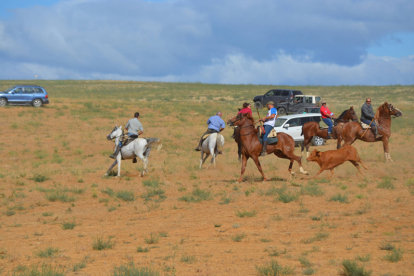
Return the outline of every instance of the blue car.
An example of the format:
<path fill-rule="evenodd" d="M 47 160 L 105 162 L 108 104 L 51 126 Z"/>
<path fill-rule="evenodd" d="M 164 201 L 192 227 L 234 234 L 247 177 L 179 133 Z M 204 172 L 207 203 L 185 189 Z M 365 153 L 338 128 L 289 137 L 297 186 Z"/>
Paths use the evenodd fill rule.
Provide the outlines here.
<path fill-rule="evenodd" d="M 45 104 L 49 103 L 48 95 L 45 89 L 39 86 L 31 85 L 16 85 L 0 93 L 0 106 L 4 106 L 8 104 L 15 105 L 32 105 L 35 107 L 40 107 Z"/>

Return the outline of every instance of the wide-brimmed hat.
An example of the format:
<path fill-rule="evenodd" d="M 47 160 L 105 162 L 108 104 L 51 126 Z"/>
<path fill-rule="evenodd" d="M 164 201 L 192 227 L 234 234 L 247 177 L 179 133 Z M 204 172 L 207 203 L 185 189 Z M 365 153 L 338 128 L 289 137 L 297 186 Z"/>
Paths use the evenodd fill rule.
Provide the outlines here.
<path fill-rule="evenodd" d="M 273 101 L 269 101 L 267 104 L 267 105 L 272 104 L 270 105 L 274 105 L 274 102 Z"/>
<path fill-rule="evenodd" d="M 327 101 L 323 100 L 322 99 L 321 104 L 326 104 L 326 102 Z"/>

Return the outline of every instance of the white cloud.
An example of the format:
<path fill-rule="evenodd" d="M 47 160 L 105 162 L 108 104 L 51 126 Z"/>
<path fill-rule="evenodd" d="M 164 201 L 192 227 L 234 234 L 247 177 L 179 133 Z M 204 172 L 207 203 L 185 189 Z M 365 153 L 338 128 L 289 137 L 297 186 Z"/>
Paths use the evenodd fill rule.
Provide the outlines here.
<path fill-rule="evenodd" d="M 361 0 L 310 0 L 287 1 L 257 0 L 191 0 L 152 2 L 137 0 L 77 0 L 73 1 L 63 1 L 51 7 L 35 6 L 31 8 L 16 10 L 14 18 L 0 21 L 0 77 L 17 79 L 32 78 L 36 75 L 46 79 L 81 79 L 98 78 L 175 81 L 191 81 L 233 83 L 315 84 L 413 84 L 413 58 L 392 58 L 369 56 L 366 51 L 368 46 L 386 36 L 401 31 L 414 32 L 414 1 Z"/>

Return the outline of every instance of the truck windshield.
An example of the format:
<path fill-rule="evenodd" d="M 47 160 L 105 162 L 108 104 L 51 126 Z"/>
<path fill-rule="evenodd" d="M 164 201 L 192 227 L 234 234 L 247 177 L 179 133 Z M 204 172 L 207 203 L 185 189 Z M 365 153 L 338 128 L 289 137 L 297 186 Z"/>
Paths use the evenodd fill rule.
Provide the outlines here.
<path fill-rule="evenodd" d="M 279 119 L 276 119 L 274 127 L 280 127 L 285 123 L 287 119 L 277 118 Z"/>

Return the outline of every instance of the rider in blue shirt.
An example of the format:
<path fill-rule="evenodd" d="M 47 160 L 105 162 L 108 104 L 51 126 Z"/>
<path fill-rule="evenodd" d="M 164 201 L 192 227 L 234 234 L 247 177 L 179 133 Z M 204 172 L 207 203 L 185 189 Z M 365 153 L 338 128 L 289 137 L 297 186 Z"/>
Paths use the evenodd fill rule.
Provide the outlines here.
<path fill-rule="evenodd" d="M 207 122 L 208 126 L 208 130 L 202 135 L 198 146 L 195 150 L 196 151 L 201 151 L 201 146 L 203 141 L 203 137 L 207 134 L 218 133 L 225 129 L 225 124 L 223 120 L 221 119 L 222 115 L 222 112 L 218 111 L 215 116 L 210 117 Z"/>
<path fill-rule="evenodd" d="M 260 156 L 265 156 L 266 154 L 266 150 L 268 142 L 267 141 L 268 136 L 270 132 L 274 127 L 275 122 L 277 117 L 277 111 L 275 107 L 274 106 L 274 102 L 270 100 L 267 104 L 268 111 L 267 116 L 260 119 L 260 120 L 264 122 L 263 126 L 264 126 L 265 133 L 262 138 L 263 142 L 262 150 Z"/>

